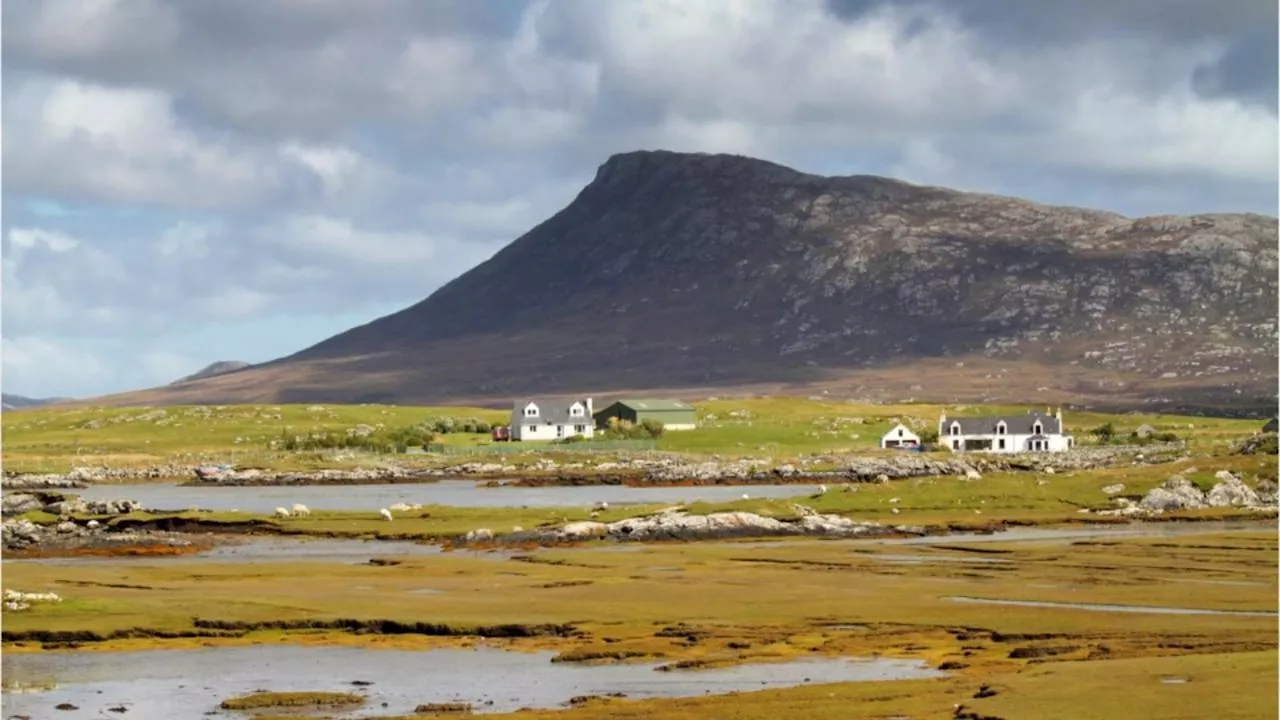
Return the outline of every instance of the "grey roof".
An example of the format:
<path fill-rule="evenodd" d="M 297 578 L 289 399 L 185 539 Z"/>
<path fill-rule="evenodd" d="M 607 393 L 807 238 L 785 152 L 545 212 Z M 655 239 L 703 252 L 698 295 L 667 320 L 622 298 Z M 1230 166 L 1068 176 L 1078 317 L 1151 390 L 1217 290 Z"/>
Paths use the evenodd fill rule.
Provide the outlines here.
<path fill-rule="evenodd" d="M 592 424 L 593 420 L 585 398 L 528 398 L 513 403 L 511 421 L 512 425 L 521 424 L 525 425 L 534 424 Z M 523 410 L 531 402 L 537 405 L 540 414 L 535 418 L 526 418 L 523 414 Z M 584 407 L 584 415 L 579 417 L 570 417 L 569 408 L 576 402 L 581 402 Z"/>
<path fill-rule="evenodd" d="M 1276 432 L 1280 422 L 1276 417 L 1272 417 L 1263 427 L 1263 432 Z"/>
<path fill-rule="evenodd" d="M 997 425 L 1003 420 L 1006 425 L 1006 434 L 1030 435 L 1037 420 L 1041 422 L 1043 434 L 1061 434 L 1061 426 L 1059 420 L 1054 416 L 1041 413 L 1032 413 L 1024 415 L 946 418 L 941 434 L 947 435 L 952 422 L 959 422 L 962 435 L 982 435 L 995 434 Z"/>

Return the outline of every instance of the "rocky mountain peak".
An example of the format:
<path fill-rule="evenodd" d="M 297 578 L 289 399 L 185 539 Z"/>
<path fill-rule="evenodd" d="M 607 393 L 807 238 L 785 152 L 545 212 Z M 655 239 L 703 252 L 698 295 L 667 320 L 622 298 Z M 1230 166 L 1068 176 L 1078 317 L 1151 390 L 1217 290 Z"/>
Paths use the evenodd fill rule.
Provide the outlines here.
<path fill-rule="evenodd" d="M 1233 402 L 1273 395 L 1276 378 L 1276 220 L 1258 215 L 1209 215 L 1131 219 L 1111 212 L 1040 204 L 1015 198 L 921 186 L 873 176 L 825 177 L 742 156 L 652 151 L 615 154 L 571 203 L 483 263 L 409 308 L 336 336 L 287 358 L 235 373 L 236 387 L 248 392 L 259 373 L 308 368 L 307 391 L 295 391 L 298 401 L 333 399 L 324 383 L 359 383 L 367 397 L 428 400 L 616 388 L 628 390 L 823 382 L 879 372 L 877 393 L 945 399 L 957 392 L 1025 401 L 1027 388 L 1161 400 L 1214 397 Z M 920 363 L 993 368 L 975 379 L 971 370 L 914 374 L 906 369 Z M 1004 375 L 1022 367 L 1017 384 Z"/>

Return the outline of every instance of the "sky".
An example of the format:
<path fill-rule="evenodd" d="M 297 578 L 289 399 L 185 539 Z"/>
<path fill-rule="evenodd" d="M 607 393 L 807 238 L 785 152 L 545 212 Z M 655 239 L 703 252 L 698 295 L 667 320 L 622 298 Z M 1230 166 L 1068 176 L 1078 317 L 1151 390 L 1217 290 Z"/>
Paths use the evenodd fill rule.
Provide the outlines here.
<path fill-rule="evenodd" d="M 6 394 L 83 397 L 164 384 L 218 360 L 268 361 L 418 301 L 568 204 L 611 154 L 643 149 L 739 153 L 822 174 L 866 174 L 1140 215 L 1246 211 L 1277 214 L 1277 12 L 1274 0 L 1076 0 L 1073 4 L 1016 0 L 499 0 L 4 0 L 2 22 L 2 159 L 0 381 Z"/>

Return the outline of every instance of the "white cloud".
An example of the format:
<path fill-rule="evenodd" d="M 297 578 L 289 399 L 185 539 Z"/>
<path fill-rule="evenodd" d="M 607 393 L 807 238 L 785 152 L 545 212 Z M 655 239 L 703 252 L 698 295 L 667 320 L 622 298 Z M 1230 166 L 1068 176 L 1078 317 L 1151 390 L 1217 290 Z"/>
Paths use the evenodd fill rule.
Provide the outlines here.
<path fill-rule="evenodd" d="M 52 352 L 29 338 L 174 338 L 183 327 L 254 322 L 300 312 L 361 311 L 414 302 L 565 206 L 610 153 L 652 148 L 742 153 L 822 172 L 893 174 L 911 181 L 1143 212 L 1228 209 L 1274 210 L 1277 166 L 1276 106 L 1258 100 L 1257 83 L 1241 77 L 1240 33 L 1258 24 L 1260 4 L 1227 4 L 1210 15 L 1175 8 L 1151 22 L 1127 3 L 1093 3 L 1067 12 L 1043 3 L 952 1 L 723 0 L 719 2 L 548 0 L 494 7 L 469 0 L 367 0 L 356 10 L 341 0 L 274 0 L 198 3 L 158 0 L 5 3 L 5 121 L 4 338 L 25 338 L 18 352 Z M 123 364 L 144 365 L 137 352 L 123 345 L 95 351 L 108 370 L 95 381 L 125 383 Z M 1220 88 L 1247 86 L 1250 92 L 1203 94 L 1206 75 Z M 832 5 L 860 7 L 836 17 Z"/>
<path fill-rule="evenodd" d="M 76 240 L 65 233 L 61 232 L 34 228 L 15 228 L 10 230 L 9 235 L 10 251 L 17 253 L 38 246 L 42 246 L 55 253 L 65 253 L 75 248 L 78 244 Z"/>

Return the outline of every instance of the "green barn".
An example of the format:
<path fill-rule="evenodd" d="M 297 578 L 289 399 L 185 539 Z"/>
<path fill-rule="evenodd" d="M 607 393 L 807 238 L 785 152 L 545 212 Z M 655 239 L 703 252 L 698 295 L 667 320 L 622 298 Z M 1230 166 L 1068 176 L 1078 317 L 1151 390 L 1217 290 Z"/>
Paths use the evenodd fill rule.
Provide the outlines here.
<path fill-rule="evenodd" d="M 609 419 L 615 417 L 638 425 L 645 420 L 654 420 L 662 423 L 666 430 L 688 430 L 697 428 L 696 413 L 693 406 L 677 400 L 651 399 L 621 399 L 592 414 L 597 428 L 607 428 Z"/>

